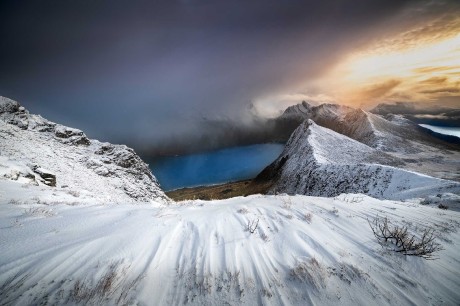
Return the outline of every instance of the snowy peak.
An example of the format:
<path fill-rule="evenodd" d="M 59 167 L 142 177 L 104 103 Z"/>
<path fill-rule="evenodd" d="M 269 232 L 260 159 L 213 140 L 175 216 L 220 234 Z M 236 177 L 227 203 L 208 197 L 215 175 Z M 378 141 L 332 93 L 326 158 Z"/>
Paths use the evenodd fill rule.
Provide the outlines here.
<path fill-rule="evenodd" d="M 3 166 L 0 170 L 0 179 L 6 179 L 31 185 L 42 185 L 64 190 L 74 194 L 83 194 L 78 200 L 83 201 L 93 198 L 105 202 L 169 202 L 149 168 L 133 150 L 123 145 L 117 145 L 91 140 L 81 130 L 64 126 L 47 120 L 38 115 L 31 114 L 17 102 L 4 97 L 0 97 L 0 136 L 2 140 L 0 144 L 0 162 Z"/>
<path fill-rule="evenodd" d="M 282 120 L 295 120 L 302 121 L 306 119 L 311 119 L 319 125 L 333 130 L 372 147 L 380 149 L 387 152 L 393 152 L 397 146 L 399 151 L 407 153 L 413 152 L 417 150 L 416 146 L 406 141 L 407 134 L 419 142 L 425 142 L 439 144 L 439 140 L 437 140 L 420 130 L 416 124 L 400 116 L 391 116 L 385 118 L 375 114 L 358 109 L 342 105 L 334 104 L 322 104 L 314 107 L 308 104 L 302 103 L 289 107 L 279 119 Z"/>
<path fill-rule="evenodd" d="M 365 160 L 367 155 L 371 155 L 375 153 L 374 149 L 359 142 L 326 128 L 317 125 L 313 120 L 309 119 L 302 124 L 293 134 L 291 139 L 286 146 L 286 149 L 283 155 L 292 155 L 296 152 L 311 152 L 317 163 L 332 163 L 347 164 L 361 162 Z"/>
<path fill-rule="evenodd" d="M 311 120 L 307 120 L 297 128 L 286 145 L 285 149 L 278 159 L 264 170 L 256 179 L 272 181 L 271 193 L 284 192 L 290 194 L 300 194 L 318 196 L 336 196 L 342 193 L 362 193 L 378 198 L 400 200 L 418 197 L 426 197 L 439 193 L 460 193 L 460 183 L 435 178 L 393 167 L 402 163 L 402 161 L 343 135 L 318 125 Z"/>
<path fill-rule="evenodd" d="M 303 101 L 299 104 L 293 105 L 289 107 L 283 112 L 282 116 L 287 116 L 285 117 L 291 116 L 295 116 L 306 117 L 310 113 L 313 106 L 307 102 Z"/>
<path fill-rule="evenodd" d="M 280 125 L 298 127 L 305 119 L 311 119 L 319 126 L 327 128 L 394 157 L 400 160 L 399 165 L 405 169 L 415 171 L 445 179 L 452 179 L 460 181 L 460 146 L 456 143 L 447 141 L 434 136 L 413 122 L 399 115 L 388 115 L 384 117 L 363 110 L 336 104 L 323 104 L 315 106 L 299 104 L 290 107 L 285 113 L 277 119 Z"/>

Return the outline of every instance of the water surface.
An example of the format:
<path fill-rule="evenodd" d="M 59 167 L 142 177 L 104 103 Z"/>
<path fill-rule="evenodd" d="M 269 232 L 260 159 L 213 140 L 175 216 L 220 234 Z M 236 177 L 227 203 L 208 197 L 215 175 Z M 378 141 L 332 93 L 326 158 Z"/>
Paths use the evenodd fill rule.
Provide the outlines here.
<path fill-rule="evenodd" d="M 418 124 L 421 126 L 425 128 L 429 129 L 433 131 L 441 134 L 455 136 L 460 138 L 460 127 L 452 127 L 436 126 L 425 124 Z"/>
<path fill-rule="evenodd" d="M 180 156 L 164 157 L 149 161 L 151 170 L 160 183 L 162 188 L 167 191 L 185 187 L 190 187 L 222 183 L 253 178 L 264 168 L 277 158 L 284 148 L 284 144 L 261 144 L 224 149 L 197 154 Z"/>

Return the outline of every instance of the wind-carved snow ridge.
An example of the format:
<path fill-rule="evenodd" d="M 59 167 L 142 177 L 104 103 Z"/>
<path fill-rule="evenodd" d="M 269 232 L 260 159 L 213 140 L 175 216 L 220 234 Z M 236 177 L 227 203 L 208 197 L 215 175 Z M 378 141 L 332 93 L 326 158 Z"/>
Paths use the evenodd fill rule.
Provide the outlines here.
<path fill-rule="evenodd" d="M 149 168 L 132 149 L 124 145 L 117 145 L 91 140 L 80 130 L 64 126 L 47 120 L 38 115 L 31 114 L 17 102 L 0 96 L 0 179 L 8 179 L 24 184 L 29 184 L 54 188 L 56 193 L 65 192 L 79 195 L 75 200 L 82 202 L 96 199 L 101 202 L 169 202 Z"/>
<path fill-rule="evenodd" d="M 342 193 L 361 193 L 383 199 L 402 200 L 414 198 L 421 198 L 446 193 L 460 194 L 460 184 L 453 181 L 444 180 L 393 167 L 399 163 L 398 159 L 355 140 L 318 125 L 311 120 L 307 120 L 295 130 L 279 158 L 262 172 L 259 178 L 272 179 L 274 183 L 270 192 L 275 193 L 285 192 L 291 194 L 300 194 L 316 196 L 336 196 Z"/>
<path fill-rule="evenodd" d="M 0 240 L 3 246 L 0 261 L 0 304 L 5 305 L 274 305 L 456 305 L 460 299 L 460 280 L 458 255 L 460 216 L 458 212 L 413 204 L 378 200 L 362 195 L 345 194 L 334 198 L 321 198 L 283 195 L 238 197 L 221 201 L 190 201 L 174 205 L 155 207 L 151 205 L 90 205 L 80 206 L 27 204 L 32 187 L 17 195 L 17 203 L 8 203 L 5 197 L 0 199 Z M 444 249 L 438 253 L 438 261 L 399 254 L 381 246 L 367 223 L 378 216 L 387 216 L 391 224 L 407 226 L 410 232 L 418 233 L 425 228 L 434 228 Z M 12 187 L 10 195 L 23 188 L 9 181 L 0 181 L 2 187 Z M 248 231 L 248 224 L 258 224 Z"/>

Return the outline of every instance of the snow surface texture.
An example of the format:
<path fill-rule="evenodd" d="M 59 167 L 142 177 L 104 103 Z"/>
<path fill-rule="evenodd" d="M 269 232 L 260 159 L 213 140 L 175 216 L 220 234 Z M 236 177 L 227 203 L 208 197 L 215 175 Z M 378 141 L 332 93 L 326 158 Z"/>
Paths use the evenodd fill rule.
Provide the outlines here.
<path fill-rule="evenodd" d="M 271 193 L 285 192 L 291 194 L 300 194 L 318 196 L 336 196 L 342 193 L 363 193 L 377 198 L 399 200 L 404 200 L 419 197 L 424 198 L 429 196 L 446 193 L 460 194 L 460 183 L 436 178 L 381 164 L 382 163 L 397 164 L 397 159 L 343 135 L 315 124 L 311 119 L 301 124 L 292 135 L 280 157 L 261 174 L 267 176 L 275 182 L 271 189 Z"/>
<path fill-rule="evenodd" d="M 384 117 L 361 110 L 346 106 L 334 104 L 322 104 L 314 107 L 305 101 L 299 104 L 287 108 L 279 120 L 293 120 L 299 122 L 310 119 L 320 126 L 328 128 L 346 136 L 399 159 L 400 163 L 398 167 L 445 179 L 452 179 L 460 181 L 460 145 L 446 142 L 435 137 L 413 122 L 404 118 L 403 116 L 390 114 Z"/>
<path fill-rule="evenodd" d="M 460 299 L 460 264 L 458 256 L 460 213 L 419 204 L 419 200 L 404 202 L 384 201 L 357 194 L 341 194 L 334 198 L 321 198 L 285 195 L 240 197 L 222 201 L 192 201 L 164 204 L 169 201 L 160 190 L 148 168 L 130 148 L 89 140 L 82 131 L 61 126 L 29 113 L 15 102 L 5 98 L 0 99 L 0 305 L 180 305 L 240 305 L 408 305 L 439 304 L 456 305 Z M 368 159 L 394 162 L 393 158 L 384 154 L 375 155 L 374 149 L 326 129 L 316 126 L 306 134 L 312 146 L 309 158 L 320 166 L 329 166 L 325 170 L 337 174 L 335 167 L 365 165 Z M 389 218 L 391 224 L 408 227 L 410 232 L 419 235 L 425 228 L 433 228 L 443 249 L 436 254 L 440 258 L 431 261 L 394 252 L 379 245 L 367 222 L 378 216 Z M 458 195 L 444 192 L 439 198 L 433 193 L 428 200 L 433 202 L 448 199 L 453 203 L 458 201 Z M 408 178 L 439 184 L 443 189 L 446 182 L 408 172 Z M 285 150 L 304 137 L 303 133 L 296 133 Z M 426 193 L 425 187 L 414 192 L 415 185 L 407 185 L 412 195 Z M 341 156 L 331 155 L 332 148 L 340 150 Z M 135 205 L 145 200 L 151 205 Z"/>
<path fill-rule="evenodd" d="M 0 180 L 11 180 L 22 183 L 44 186 L 55 189 L 62 189 L 75 196 L 79 202 L 98 200 L 100 202 L 132 202 L 136 201 L 151 202 L 168 202 L 169 200 L 160 188 L 156 179 L 151 173 L 149 168 L 132 149 L 122 145 L 115 145 L 88 139 L 84 133 L 80 130 L 63 126 L 49 121 L 38 115 L 31 114 L 17 102 L 0 96 Z"/>
<path fill-rule="evenodd" d="M 337 305 L 456 305 L 460 299 L 460 264 L 458 256 L 460 213 L 407 202 L 382 201 L 362 195 L 341 195 L 335 198 L 321 198 L 285 195 L 240 197 L 222 201 L 191 201 L 168 205 L 74 205 L 74 199 L 58 194 L 61 203 L 49 202 L 54 196 L 51 189 L 38 186 L 23 187 L 11 181 L 1 181 L 0 219 L 2 255 L 0 259 L 0 304 L 23 305 L 41 304 L 122 305 L 223 305 Z M 433 227 L 444 250 L 437 254 L 438 260 L 427 260 L 395 253 L 378 244 L 368 224 L 375 216 L 388 217 L 392 224 L 407 226 L 414 234 L 427 227 Z"/>

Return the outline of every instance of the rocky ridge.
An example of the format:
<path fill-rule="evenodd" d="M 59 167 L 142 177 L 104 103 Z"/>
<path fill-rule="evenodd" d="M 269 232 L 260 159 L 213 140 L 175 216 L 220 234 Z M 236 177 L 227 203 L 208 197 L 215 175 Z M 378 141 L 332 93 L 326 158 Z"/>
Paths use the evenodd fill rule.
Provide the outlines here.
<path fill-rule="evenodd" d="M 300 125 L 305 120 L 310 119 L 320 126 L 327 128 L 394 157 L 400 160 L 399 167 L 412 171 L 415 171 L 440 178 L 449 179 L 460 181 L 460 144 L 449 142 L 434 136 L 427 130 L 401 115 L 388 114 L 384 116 L 377 115 L 363 110 L 336 104 L 322 104 L 314 107 L 305 101 L 299 104 L 289 107 L 277 120 L 281 122 L 295 122 Z"/>
<path fill-rule="evenodd" d="M 296 129 L 286 145 L 285 149 L 278 159 L 268 167 L 258 176 L 257 180 L 270 180 L 274 182 L 269 193 L 277 193 L 300 194 L 315 196 L 336 196 L 342 193 L 363 193 L 380 199 L 403 200 L 413 198 L 426 198 L 434 195 L 447 193 L 460 194 L 460 184 L 453 181 L 444 180 L 405 170 L 395 167 L 402 163 L 399 159 L 329 129 L 320 126 L 311 120 L 307 120 Z"/>
<path fill-rule="evenodd" d="M 17 102 L 0 96 L 0 179 L 9 179 L 25 184 L 41 185 L 66 191 L 78 196 L 78 200 L 89 198 L 112 202 L 169 202 L 146 163 L 130 148 L 124 145 L 116 145 L 89 139 L 81 130 L 64 126 L 47 120 L 39 115 L 31 114 Z"/>

